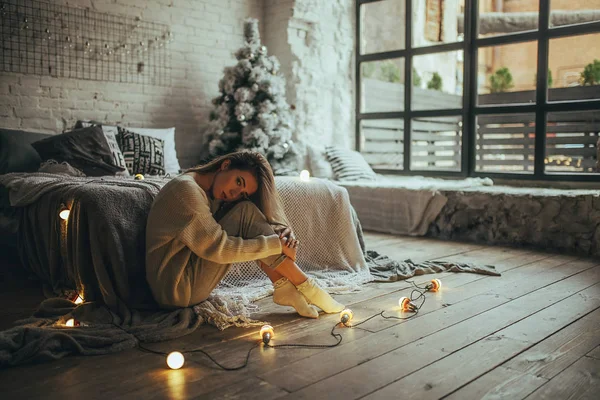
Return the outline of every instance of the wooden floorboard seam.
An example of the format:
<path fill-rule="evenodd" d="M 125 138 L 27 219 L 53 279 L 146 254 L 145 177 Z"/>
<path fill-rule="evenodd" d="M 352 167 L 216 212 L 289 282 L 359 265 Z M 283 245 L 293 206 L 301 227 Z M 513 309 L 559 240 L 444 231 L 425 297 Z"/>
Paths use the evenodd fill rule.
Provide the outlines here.
<path fill-rule="evenodd" d="M 584 273 L 597 266 L 595 263 L 594 267 L 586 268 L 579 272 L 561 279 L 556 280 L 552 283 L 545 285 L 539 287 L 536 291 L 541 291 L 551 285 L 558 284 L 568 278 Z M 490 308 L 482 312 L 476 314 L 456 324 L 450 325 L 444 328 L 443 330 L 449 329 L 453 326 L 464 322 L 472 319 L 479 316 L 485 312 L 489 312 L 501 306 L 501 305 Z M 385 352 L 386 353 L 381 354 L 376 357 L 377 358 L 388 355 L 393 352 L 410 345 L 415 342 L 409 342 L 399 347 Z M 530 291 L 522 295 L 508 300 L 503 305 L 506 305 L 512 302 L 521 298 L 529 295 L 534 292 Z M 329 379 L 333 379 L 335 376 L 350 370 L 355 367 L 351 367 L 351 368 L 340 371 L 321 380 Z M 421 337 L 424 338 L 434 335 L 441 331 L 437 331 L 430 334 Z M 591 285 L 587 285 L 577 291 L 576 293 L 581 291 L 590 286 Z M 312 383 L 308 386 L 312 386 L 320 381 L 318 381 Z M 535 313 L 536 313 L 542 309 L 538 309 Z M 501 329 L 506 328 L 504 325 Z M 523 319 L 525 318 L 520 318 L 519 321 Z M 544 309 L 548 307 L 541 307 Z M 497 332 L 497 330 L 491 332 Z M 527 314 L 528 316 L 532 314 Z"/>
<path fill-rule="evenodd" d="M 580 293 L 584 291 L 588 291 L 595 286 L 594 291 L 600 287 L 600 283 L 596 283 L 571 294 L 567 297 L 559 301 L 551 303 L 550 305 L 541 309 L 502 328 L 486 336 L 452 352 L 446 356 L 438 359 L 421 368 L 419 368 L 388 384 L 373 391 L 366 395 L 357 398 L 367 398 L 379 396 L 383 393 L 388 394 L 390 388 L 399 389 L 398 385 L 400 381 L 405 382 L 410 382 L 412 376 L 420 373 L 437 363 L 444 363 L 443 359 L 447 359 L 459 353 L 468 348 L 474 348 L 480 344 L 485 342 L 488 338 L 494 337 L 498 332 L 510 330 L 514 325 L 521 325 L 526 320 L 530 318 L 534 318 L 539 314 L 546 312 L 548 309 L 562 306 L 563 303 L 571 301 Z M 534 342 L 525 341 L 517 338 L 508 338 L 512 341 L 529 344 L 519 351 L 519 354 L 526 349 L 534 346 L 543 340 L 538 340 Z M 486 372 L 489 372 L 505 362 L 504 358 L 496 361 L 494 365 L 486 366 Z M 576 319 L 582 318 L 595 310 L 600 306 L 596 307 Z"/>
<path fill-rule="evenodd" d="M 600 309 L 600 306 L 599 306 L 569 323 L 558 330 L 535 342 L 520 352 L 508 358 L 498 365 L 493 367 L 472 379 L 441 398 L 442 399 L 446 398 L 470 384 L 485 375 L 499 366 L 503 366 L 504 368 L 532 376 L 536 378 L 540 378 L 550 382 L 550 379 L 535 374 L 519 371 L 503 365 L 518 357 L 523 353 L 533 348 L 542 342 L 566 329 L 570 326 L 574 324 Z M 565 370 L 579 360 L 575 359 L 573 362 L 565 366 L 559 373 Z M 544 311 L 542 310 L 538 311 L 539 312 Z M 587 355 L 581 356 L 586 357 Z M 586 290 L 587 288 L 582 290 Z M 525 318 L 531 317 L 529 316 Z"/>

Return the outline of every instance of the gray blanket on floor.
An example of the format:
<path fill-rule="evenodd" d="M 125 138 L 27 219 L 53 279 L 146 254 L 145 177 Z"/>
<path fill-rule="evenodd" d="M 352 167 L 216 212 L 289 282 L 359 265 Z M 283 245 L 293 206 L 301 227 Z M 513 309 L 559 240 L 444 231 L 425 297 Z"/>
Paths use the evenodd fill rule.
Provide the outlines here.
<path fill-rule="evenodd" d="M 153 342 L 177 338 L 193 332 L 202 323 L 210 320 L 210 315 L 199 314 L 191 308 L 169 311 L 157 310 L 145 279 L 145 222 L 154 197 L 167 180 L 158 178 L 135 181 L 131 179 L 70 177 L 62 180 L 51 174 L 36 174 L 35 190 L 18 190 L 24 186 L 31 185 L 31 175 L 21 174 L 0 175 L 0 183 L 11 189 L 11 204 L 21 206 L 20 249 L 21 257 L 30 273 L 49 285 L 47 293 L 51 298 L 45 300 L 31 318 L 17 322 L 15 327 L 0 333 L 0 368 L 26 363 L 57 359 L 70 354 L 90 355 L 112 353 L 136 346 L 137 341 Z M 452 263 L 433 263 L 417 265 L 406 262 L 397 262 L 373 252 L 366 252 L 361 229 L 357 222 L 358 239 L 371 273 L 377 280 L 394 281 L 421 274 L 445 271 L 456 271 L 495 274 L 492 268 Z M 77 305 L 63 298 L 71 291 L 79 291 L 87 301 L 83 304 Z M 63 204 L 70 208 L 70 217 L 78 223 L 67 224 L 59 218 L 58 211 Z M 72 318 L 81 323 L 80 327 L 67 327 L 64 323 Z"/>

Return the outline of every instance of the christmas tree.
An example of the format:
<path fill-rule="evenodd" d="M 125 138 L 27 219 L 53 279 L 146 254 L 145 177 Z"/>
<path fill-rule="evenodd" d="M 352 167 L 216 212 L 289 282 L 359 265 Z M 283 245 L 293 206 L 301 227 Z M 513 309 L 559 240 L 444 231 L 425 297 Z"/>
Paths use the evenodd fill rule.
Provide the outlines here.
<path fill-rule="evenodd" d="M 244 27 L 245 45 L 234 54 L 239 63 L 234 67 L 225 67 L 223 77 L 219 83 L 220 95 L 212 100 L 215 108 L 211 113 L 209 126 L 205 134 L 206 150 L 210 158 L 236 151 L 247 149 L 261 153 L 266 157 L 276 175 L 287 175 L 296 174 L 298 169 L 298 152 L 291 139 L 293 130 L 293 122 L 285 96 L 285 79 L 278 73 L 280 65 L 276 57 L 267 55 L 267 47 L 261 44 L 257 20 L 250 18 L 245 21 Z"/>

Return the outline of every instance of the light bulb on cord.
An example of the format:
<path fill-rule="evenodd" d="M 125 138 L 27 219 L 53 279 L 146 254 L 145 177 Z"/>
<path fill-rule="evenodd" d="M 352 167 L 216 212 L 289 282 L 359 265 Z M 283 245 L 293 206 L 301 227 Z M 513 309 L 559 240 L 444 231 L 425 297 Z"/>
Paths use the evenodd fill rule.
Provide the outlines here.
<path fill-rule="evenodd" d="M 306 182 L 310 180 L 310 174 L 308 170 L 302 170 L 300 174 L 300 180 Z"/>
<path fill-rule="evenodd" d="M 260 331 L 260 336 L 262 340 L 267 345 L 274 336 L 274 331 L 272 326 L 268 325 L 263 325 Z"/>
<path fill-rule="evenodd" d="M 80 304 L 84 302 L 83 298 L 79 295 L 78 294 L 74 302 L 76 304 Z"/>
<path fill-rule="evenodd" d="M 65 323 L 65 326 L 70 327 L 75 327 L 83 325 L 78 321 L 73 318 L 69 318 Z"/>
<path fill-rule="evenodd" d="M 353 314 L 352 310 L 348 309 L 344 309 L 340 314 L 340 320 L 344 325 L 348 326 L 348 325 L 353 318 Z"/>
<path fill-rule="evenodd" d="M 432 292 L 436 292 L 439 291 L 442 285 L 441 281 L 438 279 L 432 279 L 430 283 L 425 286 L 425 289 Z"/>
<path fill-rule="evenodd" d="M 67 220 L 70 214 L 70 210 L 64 205 L 62 205 L 59 211 L 59 217 L 63 220 Z"/>
<path fill-rule="evenodd" d="M 174 370 L 181 368 L 183 365 L 185 360 L 183 354 L 179 352 L 175 351 L 176 352 L 172 352 L 168 355 L 166 360 L 168 367 Z"/>
<path fill-rule="evenodd" d="M 407 297 L 401 297 L 399 300 L 399 304 L 402 310 L 405 311 L 412 311 L 414 312 L 418 310 L 418 307 Z"/>

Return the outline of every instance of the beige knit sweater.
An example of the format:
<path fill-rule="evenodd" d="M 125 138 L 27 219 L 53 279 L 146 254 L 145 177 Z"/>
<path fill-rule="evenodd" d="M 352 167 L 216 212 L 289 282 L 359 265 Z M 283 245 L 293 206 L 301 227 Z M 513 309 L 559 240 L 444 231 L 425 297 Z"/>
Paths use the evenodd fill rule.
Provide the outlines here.
<path fill-rule="evenodd" d="M 156 197 L 151 208 L 147 222 L 146 233 L 146 275 L 151 284 L 162 280 L 171 282 L 174 274 L 183 274 L 193 252 L 200 258 L 221 264 L 226 264 L 256 260 L 282 253 L 281 243 L 277 235 L 261 236 L 251 239 L 229 236 L 214 219 L 211 210 L 211 204 L 207 195 L 191 176 L 183 174 L 173 179 L 163 187 Z"/>

